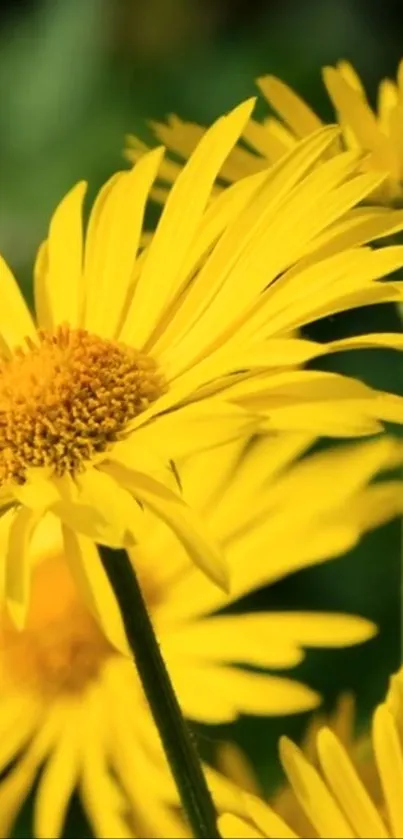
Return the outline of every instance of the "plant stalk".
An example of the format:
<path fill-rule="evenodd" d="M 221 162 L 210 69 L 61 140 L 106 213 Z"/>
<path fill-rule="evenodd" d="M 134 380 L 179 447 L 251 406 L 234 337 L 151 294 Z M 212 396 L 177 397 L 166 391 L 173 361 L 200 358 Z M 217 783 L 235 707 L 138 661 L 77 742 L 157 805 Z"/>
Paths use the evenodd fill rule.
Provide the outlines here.
<path fill-rule="evenodd" d="M 195 743 L 179 706 L 154 630 L 135 571 L 126 552 L 99 546 L 101 560 L 119 605 L 128 641 L 149 706 L 160 736 L 171 771 L 177 787 L 182 806 L 194 835 L 198 839 L 220 839 L 217 824 L 217 816 L 213 800 L 205 779 Z"/>

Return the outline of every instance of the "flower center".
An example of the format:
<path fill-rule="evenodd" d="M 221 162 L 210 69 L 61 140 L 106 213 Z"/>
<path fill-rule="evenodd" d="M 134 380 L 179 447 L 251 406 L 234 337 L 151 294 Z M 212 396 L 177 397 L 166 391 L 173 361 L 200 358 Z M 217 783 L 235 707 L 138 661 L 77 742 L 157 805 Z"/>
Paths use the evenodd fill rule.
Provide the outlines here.
<path fill-rule="evenodd" d="M 105 667 L 122 659 L 121 654 L 110 644 L 84 602 L 72 576 L 64 549 L 60 521 L 49 512 L 35 528 L 29 550 L 29 558 L 32 571 L 32 582 L 29 606 L 24 629 L 17 629 L 8 614 L 5 607 L 0 611 L 0 693 L 5 693 L 4 688 L 35 692 L 46 698 L 82 693 L 92 683 L 101 678 Z M 143 556 L 142 590 L 152 615 L 163 599 L 163 593 L 150 572 L 146 573 L 147 558 Z M 139 552 L 136 558 L 141 562 Z"/>
<path fill-rule="evenodd" d="M 126 345 L 91 334 L 83 329 L 71 329 L 65 324 L 52 331 L 38 331 L 38 344 L 27 338 L 27 350 L 18 349 L 10 360 L 4 360 L 0 365 L 0 482 L 12 480 L 24 483 L 27 468 L 33 467 L 50 467 L 53 473 L 58 476 L 79 471 L 83 463 L 97 453 L 101 453 L 122 436 L 129 421 L 133 419 L 163 393 L 165 388 L 163 378 L 152 358 Z"/>
<path fill-rule="evenodd" d="M 116 652 L 103 635 L 95 621 L 80 598 L 70 574 L 66 560 L 62 557 L 54 557 L 41 562 L 34 571 L 32 596 L 26 625 L 23 631 L 16 629 L 6 614 L 2 615 L 0 637 L 0 659 L 2 679 L 8 679 L 14 687 L 37 691 L 48 697 L 60 694 L 72 694 L 82 691 L 89 683 L 97 678 L 102 667 Z"/>

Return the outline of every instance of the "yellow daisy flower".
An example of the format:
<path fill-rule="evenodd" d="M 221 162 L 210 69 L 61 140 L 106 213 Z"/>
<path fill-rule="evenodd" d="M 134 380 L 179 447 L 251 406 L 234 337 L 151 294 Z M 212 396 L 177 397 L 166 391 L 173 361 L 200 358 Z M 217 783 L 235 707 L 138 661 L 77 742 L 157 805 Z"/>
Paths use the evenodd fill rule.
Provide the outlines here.
<path fill-rule="evenodd" d="M 401 283 L 378 283 L 381 277 L 403 264 L 403 247 L 374 250 L 359 245 L 403 227 L 403 215 L 379 213 L 364 218 L 352 208 L 382 180 L 376 173 L 358 174 L 356 155 L 347 153 L 315 170 L 315 165 L 334 140 L 337 133 L 330 127 L 301 143 L 278 167 L 233 185 L 215 200 L 209 200 L 215 177 L 248 121 L 253 103 L 247 101 L 218 122 L 205 134 L 171 190 L 156 231 L 146 249 L 140 247 L 144 209 L 163 156 L 161 148 L 146 154 L 130 172 L 116 174 L 102 189 L 92 209 L 84 242 L 81 216 L 85 185 L 80 183 L 65 197 L 53 216 L 47 240 L 40 250 L 35 271 L 36 321 L 32 319 L 9 268 L 0 262 L 0 339 L 3 356 L 0 379 L 0 497 L 5 512 L 0 522 L 0 538 L 5 560 L 5 595 L 15 620 L 22 626 L 29 594 L 27 549 L 34 527 L 47 510 L 62 520 L 67 553 L 80 582 L 94 599 L 105 584 L 102 573 L 83 551 L 79 534 L 112 547 L 128 546 L 141 538 L 145 509 L 151 509 L 172 527 L 196 564 L 221 585 L 227 584 L 222 556 L 197 515 L 185 504 L 178 488 L 175 459 L 252 431 L 263 417 L 270 431 L 282 429 L 341 435 L 372 434 L 380 429 L 379 418 L 403 422 L 403 400 L 341 376 L 298 369 L 298 365 L 329 350 L 329 346 L 293 338 L 290 333 L 311 320 L 350 307 L 402 297 Z M 377 335 L 330 344 L 330 350 L 381 343 L 398 347 L 401 336 Z"/>
<path fill-rule="evenodd" d="M 372 753 L 368 752 L 371 745 L 362 739 L 360 749 L 351 747 L 329 727 L 322 727 L 317 733 L 315 745 L 315 760 L 308 760 L 304 752 L 286 738 L 280 739 L 280 757 L 290 785 L 290 795 L 283 810 L 288 811 L 287 822 L 277 811 L 281 808 L 266 804 L 253 794 L 240 794 L 245 815 L 226 814 L 218 820 L 225 839 L 274 837 L 278 839 L 295 839 L 314 836 L 371 839 L 397 838 L 403 836 L 403 805 L 401 793 L 403 778 L 403 668 L 392 679 L 386 700 L 377 707 L 372 720 Z M 298 801 L 300 811 L 296 808 L 294 798 Z"/>
<path fill-rule="evenodd" d="M 348 447 L 336 453 L 318 454 L 292 466 L 293 458 L 304 451 L 308 440 L 287 435 L 277 442 L 262 437 L 246 448 L 237 442 L 225 445 L 222 459 L 209 452 L 185 463 L 181 473 L 193 503 L 207 521 L 219 542 L 226 545 L 235 590 L 229 599 L 188 562 L 183 546 L 166 525 L 148 513 L 148 532 L 132 555 L 170 674 L 185 716 L 200 722 L 219 723 L 233 720 L 239 714 L 285 714 L 315 707 L 320 697 L 309 688 L 289 678 L 264 672 L 291 668 L 301 660 L 307 647 L 337 647 L 362 642 L 374 634 L 373 624 L 356 616 L 304 612 L 228 614 L 219 611 L 238 597 L 301 568 L 333 557 L 352 546 L 363 532 L 396 514 L 396 483 L 390 480 L 369 484 L 372 476 L 401 459 L 401 448 L 385 439 Z M 135 670 L 130 660 L 109 643 L 87 606 L 73 579 L 58 519 L 48 512 L 36 529 L 30 546 L 33 586 L 25 629 L 18 631 L 3 608 L 0 625 L 0 770 L 10 768 L 0 783 L 0 835 L 7 835 L 23 801 L 41 769 L 34 807 L 35 836 L 59 836 L 71 795 L 76 787 L 97 836 L 181 836 L 181 826 L 171 808 L 177 804 L 176 792 Z M 224 803 L 234 796 L 214 773 L 209 776 Z M 93 543 L 91 561 L 98 562 Z"/>
<path fill-rule="evenodd" d="M 379 85 L 377 106 L 375 110 L 371 107 L 360 79 L 350 63 L 342 60 L 334 67 L 324 67 L 323 80 L 335 111 L 335 117 L 342 130 L 342 142 L 336 141 L 326 154 L 336 154 L 345 149 L 359 150 L 364 153 L 363 170 L 372 170 L 384 173 L 385 179 L 376 189 L 371 197 L 385 204 L 403 199 L 403 146 L 401 140 L 403 128 L 403 59 L 399 65 L 396 80 L 383 79 Z M 227 184 L 259 171 L 276 162 L 302 139 L 319 130 L 325 124 L 306 102 L 290 87 L 275 76 L 268 75 L 256 80 L 263 98 L 279 117 L 268 116 L 261 122 L 251 119 L 242 133 L 243 145 L 234 149 L 220 170 L 220 182 Z M 206 129 L 201 126 L 184 121 L 172 114 L 165 123 L 150 123 L 156 136 L 181 159 L 187 159 Z M 133 161 L 142 155 L 146 146 L 130 134 L 127 139 L 126 157 Z M 165 183 L 170 183 L 176 178 L 181 166 L 179 162 L 171 161 L 165 165 L 163 173 Z M 162 184 L 154 196 L 159 200 L 164 200 L 167 187 Z"/>
<path fill-rule="evenodd" d="M 337 738 L 353 761 L 361 779 L 377 806 L 381 804 L 381 793 L 377 771 L 372 758 L 370 739 L 366 733 L 359 737 L 355 736 L 355 700 L 352 694 L 346 693 L 340 696 L 333 713 L 327 714 L 319 712 L 315 713 L 307 728 L 300 748 L 304 756 L 314 768 L 320 771 L 320 765 L 317 749 L 317 737 L 323 726 L 329 728 Z M 216 762 L 219 772 L 235 786 L 232 795 L 238 788 L 238 800 L 232 803 L 232 808 L 239 806 L 239 789 L 258 798 L 264 798 L 264 793 L 252 765 L 238 746 L 231 742 L 226 742 L 219 745 Z M 311 837 L 314 833 L 312 824 L 300 805 L 294 789 L 291 785 L 286 783 L 267 799 L 268 806 L 287 824 L 291 825 L 294 832 L 301 837 Z M 218 802 L 223 794 L 219 787 Z"/>

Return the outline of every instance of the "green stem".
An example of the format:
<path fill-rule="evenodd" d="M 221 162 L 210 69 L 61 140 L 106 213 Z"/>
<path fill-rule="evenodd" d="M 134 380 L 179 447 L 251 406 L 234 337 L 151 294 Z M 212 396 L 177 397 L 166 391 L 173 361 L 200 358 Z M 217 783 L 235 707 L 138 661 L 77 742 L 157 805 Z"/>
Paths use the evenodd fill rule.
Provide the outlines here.
<path fill-rule="evenodd" d="M 198 839 L 220 839 L 216 822 L 217 816 L 214 804 L 204 776 L 194 741 L 184 719 L 159 647 L 135 571 L 125 551 L 108 549 L 100 546 L 99 550 L 103 565 L 118 602 L 133 657 L 177 787 L 181 802 L 194 836 Z"/>

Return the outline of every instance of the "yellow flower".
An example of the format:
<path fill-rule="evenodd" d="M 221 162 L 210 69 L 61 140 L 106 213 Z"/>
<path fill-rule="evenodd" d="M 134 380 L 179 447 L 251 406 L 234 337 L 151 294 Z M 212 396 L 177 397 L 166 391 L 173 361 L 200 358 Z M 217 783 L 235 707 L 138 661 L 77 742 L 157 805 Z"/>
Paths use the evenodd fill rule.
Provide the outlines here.
<path fill-rule="evenodd" d="M 381 429 L 377 418 L 403 422 L 403 400 L 342 376 L 297 369 L 308 359 L 339 348 L 383 344 L 399 347 L 400 335 L 365 336 L 325 345 L 293 338 L 289 333 L 316 318 L 347 308 L 401 297 L 401 284 L 377 281 L 403 263 L 403 248 L 391 247 L 373 251 L 358 245 L 403 226 L 401 214 L 379 212 L 363 218 L 353 207 L 381 181 L 375 173 L 357 174 L 355 154 L 347 153 L 315 170 L 315 164 L 337 136 L 329 127 L 303 142 L 276 168 L 246 179 L 209 201 L 216 174 L 248 121 L 253 103 L 245 102 L 207 131 L 174 185 L 149 246 L 140 248 L 144 209 L 163 156 L 161 148 L 145 155 L 130 172 L 117 174 L 103 187 L 92 209 L 84 242 L 81 215 L 85 185 L 79 184 L 63 200 L 53 216 L 47 241 L 40 250 L 35 273 L 36 322 L 31 318 L 9 269 L 0 263 L 0 346 L 4 353 L 0 374 L 0 498 L 6 511 L 0 522 L 0 541 L 5 559 L 5 595 L 15 620 L 22 626 L 29 593 L 27 547 L 36 524 L 48 509 L 62 520 L 67 554 L 90 599 L 106 584 L 98 565 L 87 558 L 83 537 L 114 547 L 133 544 L 141 538 L 145 509 L 151 509 L 172 527 L 196 563 L 219 584 L 226 586 L 226 572 L 221 555 L 199 518 L 182 500 L 175 463 L 178 458 L 251 432 L 261 420 L 271 432 L 281 429 L 340 435 L 371 434 Z"/>
<path fill-rule="evenodd" d="M 330 714 L 316 712 L 308 725 L 300 750 L 314 768 L 320 770 L 320 766 L 317 750 L 317 738 L 321 729 L 325 726 L 335 734 L 355 764 L 361 779 L 378 806 L 380 802 L 380 790 L 377 772 L 371 753 L 370 739 L 366 733 L 357 738 L 355 734 L 355 700 L 352 694 L 347 693 L 340 696 L 334 712 Z M 227 742 L 220 745 L 217 754 L 217 768 L 234 786 L 232 796 L 238 789 L 238 799 L 233 798 L 232 807 L 239 810 L 239 790 L 252 794 L 256 798 L 262 798 L 264 793 L 249 760 L 235 744 Z M 299 803 L 293 787 L 286 783 L 267 799 L 269 807 L 300 837 L 311 837 L 314 833 L 312 824 Z M 219 803 L 223 792 L 220 788 L 218 798 Z M 217 783 L 216 777 L 213 783 Z"/>
<path fill-rule="evenodd" d="M 379 85 L 377 107 L 375 112 L 368 101 L 363 85 L 354 69 L 347 61 L 340 61 L 336 66 L 323 68 L 323 80 L 334 108 L 336 118 L 342 130 L 342 142 L 336 141 L 326 154 L 338 154 L 344 149 L 359 150 L 364 154 L 362 169 L 384 173 L 384 182 L 378 186 L 371 197 L 386 204 L 403 199 L 403 146 L 401 140 L 403 128 L 403 59 L 398 68 L 396 82 L 385 78 Z M 251 119 L 241 135 L 247 146 L 235 147 L 220 171 L 220 181 L 227 184 L 259 171 L 276 162 L 302 139 L 319 130 L 325 124 L 311 108 L 293 89 L 275 76 L 264 76 L 256 81 L 261 93 L 270 107 L 278 114 L 278 118 L 270 115 L 261 122 Z M 201 126 L 170 116 L 166 123 L 151 123 L 157 137 L 180 158 L 186 159 L 205 131 Z M 132 161 L 140 157 L 146 147 L 136 137 L 128 136 L 126 156 Z M 170 183 L 176 178 L 181 167 L 180 163 L 168 161 L 163 171 L 164 181 Z M 157 200 L 164 200 L 167 188 L 162 186 L 154 192 Z"/>
<path fill-rule="evenodd" d="M 240 837 L 272 837 L 276 839 L 294 839 L 314 836 L 371 839 L 403 836 L 403 805 L 401 792 L 403 781 L 403 668 L 392 679 L 386 700 L 375 709 L 372 724 L 372 753 L 369 743 L 362 738 L 360 747 L 343 742 L 343 735 L 337 735 L 331 727 L 323 727 L 317 732 L 314 759 L 308 760 L 304 752 L 286 738 L 280 739 L 280 757 L 290 785 L 288 799 L 273 805 L 266 804 L 253 794 L 240 794 L 245 816 L 225 814 L 219 821 L 223 836 L 229 839 Z M 280 809 L 289 813 L 286 822 L 279 813 Z"/>
<path fill-rule="evenodd" d="M 190 460 L 181 471 L 193 504 L 207 520 L 218 541 L 226 545 L 235 590 L 229 599 L 188 563 L 182 544 L 162 522 L 149 514 L 147 535 L 132 555 L 172 679 L 185 715 L 192 720 L 213 723 L 231 721 L 239 714 L 287 714 L 316 706 L 319 696 L 303 684 L 266 671 L 290 669 L 302 659 L 305 647 L 338 647 L 360 642 L 374 635 L 373 624 L 356 616 L 302 612 L 237 614 L 221 613 L 222 607 L 253 590 L 304 567 L 333 557 L 352 546 L 364 531 L 393 516 L 398 507 L 396 482 L 390 480 L 369 484 L 371 477 L 401 459 L 401 448 L 387 439 L 353 446 L 334 453 L 316 455 L 292 466 L 309 441 L 289 435 L 276 442 L 262 436 L 244 452 L 242 444 L 228 443 L 219 459 L 212 452 Z M 37 529 L 29 551 L 34 584 L 25 629 L 17 630 L 3 609 L 0 642 L 0 771 L 13 763 L 0 782 L 0 836 L 8 835 L 16 815 L 37 774 L 42 767 L 34 808 L 35 836 L 59 836 L 71 793 L 76 787 L 97 836 L 181 836 L 180 825 L 170 807 L 177 804 L 175 790 L 132 662 L 107 641 L 72 578 L 58 519 L 49 513 Z M 231 795 L 216 775 L 211 776 L 224 799 Z M 97 561 L 94 546 L 88 560 Z"/>

